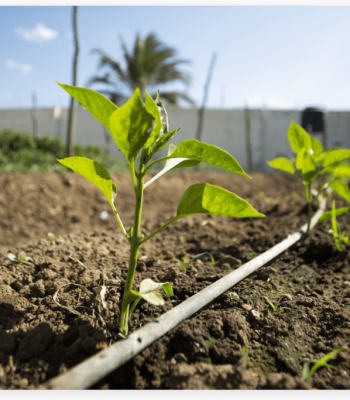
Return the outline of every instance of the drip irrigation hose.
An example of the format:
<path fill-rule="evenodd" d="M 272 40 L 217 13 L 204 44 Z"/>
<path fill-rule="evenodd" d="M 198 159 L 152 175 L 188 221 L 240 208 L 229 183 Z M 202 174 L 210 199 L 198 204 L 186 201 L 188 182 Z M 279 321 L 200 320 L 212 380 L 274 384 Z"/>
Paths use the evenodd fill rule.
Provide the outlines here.
<path fill-rule="evenodd" d="M 202 308 L 245 278 L 280 254 L 298 241 L 306 233 L 307 227 L 306 223 L 301 229 L 290 235 L 284 240 L 270 249 L 214 283 L 142 328 L 129 335 L 126 339 L 117 342 L 108 348 L 103 350 L 59 376 L 52 379 L 37 388 L 39 389 L 69 390 L 76 389 L 87 389 L 110 373 L 145 349 L 154 342 L 174 328 L 179 324 Z M 322 200 L 319 210 L 318 210 L 312 219 L 310 229 L 316 225 L 318 220 L 323 213 L 326 205 L 326 200 Z"/>

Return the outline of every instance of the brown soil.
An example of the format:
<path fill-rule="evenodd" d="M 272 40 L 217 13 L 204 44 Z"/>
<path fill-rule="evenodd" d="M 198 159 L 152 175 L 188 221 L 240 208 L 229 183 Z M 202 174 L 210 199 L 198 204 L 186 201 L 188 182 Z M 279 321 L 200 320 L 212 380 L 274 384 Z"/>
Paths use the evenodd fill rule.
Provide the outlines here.
<path fill-rule="evenodd" d="M 310 242 L 296 245 L 237 285 L 93 387 L 99 389 L 337 389 L 350 389 L 350 267 L 349 248 L 340 253 L 334 245 L 332 236 L 324 232 L 331 227 L 328 220 L 317 229 Z M 119 320 L 122 290 L 126 278 L 129 248 L 112 213 L 104 221 L 99 217 L 102 211 L 110 211 L 108 202 L 94 186 L 75 173 L 49 174 L 1 173 L 0 178 L 0 377 L 0 389 L 32 389 L 81 362 L 110 344 Z M 252 180 L 229 173 L 193 173 L 170 173 L 146 189 L 142 231 L 147 235 L 174 216 L 178 202 L 189 185 L 200 182 L 216 184 L 247 198 L 257 210 L 268 215 L 265 219 L 237 219 L 198 215 L 180 220 L 146 243 L 141 249 L 140 256 L 146 256 L 138 264 L 135 282 L 135 290 L 142 279 L 149 278 L 173 283 L 174 297 L 165 296 L 166 306 L 156 307 L 141 301 L 130 323 L 131 333 L 279 242 L 306 222 L 304 188 L 297 180 L 282 174 L 252 173 Z M 108 291 L 109 329 L 91 315 L 93 304 L 84 294 L 78 301 L 87 308 L 76 307 L 78 290 L 70 287 L 58 297 L 62 305 L 75 306 L 83 315 L 78 316 L 54 303 L 51 297 L 60 286 L 72 282 L 84 285 L 90 290 L 97 286 L 102 270 L 109 284 L 117 285 Z M 118 189 L 116 205 L 126 227 L 132 223 L 134 200 L 129 174 L 114 174 L 112 178 Z M 303 363 L 319 358 L 342 345 L 344 349 L 329 362 L 335 369 L 323 367 L 315 373 L 310 383 L 301 378 Z M 172 256 L 181 259 L 207 252 L 182 272 Z M 31 265 L 10 261 L 7 257 L 8 251 L 18 255 L 22 250 L 30 259 Z M 345 214 L 338 219 L 349 237 L 350 215 Z M 282 296 L 281 308 L 273 312 L 264 295 L 274 303 Z M 211 266 L 209 253 L 219 262 Z M 55 233 L 55 240 L 48 240 L 48 232 Z M 346 206 L 339 199 L 338 206 Z"/>

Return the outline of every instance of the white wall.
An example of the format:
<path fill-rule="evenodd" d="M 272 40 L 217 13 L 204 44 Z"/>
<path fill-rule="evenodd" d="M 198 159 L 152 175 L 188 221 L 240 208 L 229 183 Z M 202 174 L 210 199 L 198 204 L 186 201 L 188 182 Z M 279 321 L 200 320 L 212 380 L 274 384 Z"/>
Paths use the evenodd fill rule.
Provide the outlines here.
<path fill-rule="evenodd" d="M 257 109 L 250 110 L 251 126 L 251 142 L 254 170 L 268 171 L 272 170 L 265 162 L 280 156 L 292 157 L 292 153 L 287 137 L 288 128 L 292 119 L 297 123 L 301 124 L 301 112 L 296 110 L 272 110 Z M 241 109 L 224 110 L 214 109 L 205 110 L 202 137 L 202 141 L 215 145 L 229 152 L 246 169 L 248 165 L 246 146 L 246 126 L 245 111 Z M 104 146 L 105 142 L 103 127 L 89 112 L 81 107 L 77 107 L 76 113 L 74 141 L 85 145 L 93 143 Z M 350 112 L 331 111 L 326 113 L 327 147 L 337 147 L 350 148 Z M 184 139 L 194 139 L 197 131 L 198 111 L 194 109 L 182 109 L 168 107 L 168 113 L 170 130 L 181 126 L 183 127 L 175 136 L 172 143 L 177 144 Z M 54 119 L 54 108 L 36 110 L 36 114 L 39 136 L 47 135 L 60 136 L 65 141 L 67 126 L 67 109 L 62 109 L 59 118 Z M 30 109 L 2 109 L 0 113 L 0 130 L 7 129 L 13 129 L 21 131 L 32 132 L 33 127 Z M 114 156 L 123 156 L 111 138 L 110 152 Z M 162 151 L 161 156 L 166 156 L 167 148 Z M 56 109 L 56 118 L 58 114 Z"/>

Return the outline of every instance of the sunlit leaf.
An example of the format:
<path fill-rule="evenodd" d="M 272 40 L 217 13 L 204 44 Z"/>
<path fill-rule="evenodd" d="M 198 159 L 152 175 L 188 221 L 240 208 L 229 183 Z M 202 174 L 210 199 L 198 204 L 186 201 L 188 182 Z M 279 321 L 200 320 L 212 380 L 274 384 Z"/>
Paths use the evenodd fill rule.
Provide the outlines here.
<path fill-rule="evenodd" d="M 316 157 L 320 156 L 324 151 L 324 149 L 322 143 L 317 139 L 311 136 L 311 143 L 312 141 L 311 147 Z"/>
<path fill-rule="evenodd" d="M 110 118 L 114 111 L 115 111 L 119 108 L 103 95 L 97 92 L 90 89 L 72 86 L 67 85 L 56 82 L 73 97 L 83 106 L 99 121 L 110 131 Z"/>
<path fill-rule="evenodd" d="M 165 107 L 162 102 L 161 99 L 159 91 L 157 93 L 156 99 L 155 101 L 160 112 L 161 124 L 161 135 L 164 135 L 168 133 L 169 131 L 169 127 L 167 111 L 166 111 Z"/>
<path fill-rule="evenodd" d="M 307 182 L 311 181 L 315 176 L 317 172 L 317 165 L 314 159 L 310 153 L 310 149 L 304 148 L 302 148 L 299 152 L 297 156 L 295 164 L 297 169 L 300 171 L 303 176 L 304 180 Z"/>
<path fill-rule="evenodd" d="M 176 149 L 168 158 L 185 158 L 193 161 L 204 162 L 211 164 L 247 177 L 249 177 L 244 171 L 237 161 L 227 152 L 215 146 L 208 144 L 195 140 L 186 140 L 179 143 Z"/>
<path fill-rule="evenodd" d="M 137 88 L 131 98 L 122 106 L 113 113 L 110 118 L 111 133 L 117 145 L 129 162 L 133 159 L 145 144 L 152 132 L 156 121 L 151 113 L 148 112 L 143 102 L 139 89 Z"/>
<path fill-rule="evenodd" d="M 302 127 L 297 124 L 292 120 L 288 131 L 288 138 L 292 149 L 297 155 L 302 148 L 306 148 L 308 149 L 312 147 L 312 142 L 311 137 Z"/>
<path fill-rule="evenodd" d="M 159 138 L 156 142 L 154 146 L 148 156 L 146 160 L 146 162 L 150 161 L 155 154 L 163 149 L 170 140 L 172 139 L 176 132 L 180 130 L 181 128 L 182 127 L 175 129 L 170 132 L 168 132 Z"/>
<path fill-rule="evenodd" d="M 336 166 L 332 169 L 332 173 L 333 177 L 338 178 L 350 178 L 350 164 L 346 163 L 344 163 Z"/>
<path fill-rule="evenodd" d="M 350 202 L 350 191 L 348 187 L 345 183 L 338 181 L 332 181 L 329 185 L 336 193 L 348 202 Z"/>
<path fill-rule="evenodd" d="M 115 208 L 113 203 L 117 193 L 116 185 L 112 181 L 108 172 L 103 166 L 95 161 L 88 159 L 84 157 L 70 157 L 58 161 L 62 164 L 78 173 L 87 179 L 103 192 L 106 197 L 114 210 Z"/>
<path fill-rule="evenodd" d="M 152 147 L 157 139 L 160 137 L 161 133 L 162 125 L 160 112 L 155 101 L 150 97 L 147 91 L 146 90 L 145 101 L 145 105 L 146 109 L 154 118 L 156 122 L 153 130 L 147 141 L 144 146 L 145 151 L 146 150 Z"/>
<path fill-rule="evenodd" d="M 167 282 L 155 282 L 150 279 L 146 279 L 141 282 L 139 292 L 142 295 L 149 292 L 153 291 L 161 287 L 168 296 L 173 296 L 173 290 L 171 285 Z"/>
<path fill-rule="evenodd" d="M 328 211 L 323 214 L 322 214 L 317 223 L 322 223 L 322 222 L 331 218 L 332 218 L 332 210 L 330 211 Z M 345 207 L 344 208 L 340 208 L 335 210 L 336 216 L 339 216 L 344 214 L 350 209 Z"/>
<path fill-rule="evenodd" d="M 192 167 L 200 163 L 197 161 L 190 160 L 186 158 L 172 158 L 167 160 L 166 159 L 166 163 L 163 169 L 146 183 L 143 188 L 145 188 L 155 181 L 157 179 L 163 175 L 170 170 L 182 167 Z M 176 145 L 172 144 L 170 144 L 167 155 L 170 156 L 176 149 Z"/>
<path fill-rule="evenodd" d="M 323 168 L 325 168 L 332 165 L 333 164 L 343 161 L 349 158 L 350 158 L 350 150 L 348 149 L 332 149 L 330 150 L 326 150 L 322 156 L 321 155 L 321 160 Z"/>
<path fill-rule="evenodd" d="M 279 169 L 286 172 L 293 174 L 295 173 L 295 170 L 293 165 L 291 161 L 286 158 L 282 157 L 280 157 L 268 162 L 269 163 L 267 164 L 276 169 Z"/>
<path fill-rule="evenodd" d="M 187 189 L 177 209 L 177 216 L 181 218 L 193 214 L 206 214 L 222 216 L 245 218 L 246 217 L 265 217 L 264 215 L 259 213 L 247 202 L 235 194 L 217 186 L 206 184 L 194 184 Z"/>

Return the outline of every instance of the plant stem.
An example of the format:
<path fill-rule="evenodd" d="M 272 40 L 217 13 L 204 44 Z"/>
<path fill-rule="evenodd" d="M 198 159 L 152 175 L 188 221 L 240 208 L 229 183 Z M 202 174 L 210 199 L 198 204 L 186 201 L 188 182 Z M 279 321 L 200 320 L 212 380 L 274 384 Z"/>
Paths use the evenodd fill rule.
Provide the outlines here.
<path fill-rule="evenodd" d="M 133 230 L 133 235 L 131 241 L 130 257 L 129 262 L 129 266 L 124 292 L 121 314 L 120 330 L 125 337 L 128 333 L 128 329 L 129 309 L 130 303 L 126 301 L 125 294 L 132 290 L 132 289 L 138 257 L 138 254 L 141 243 L 140 238 L 141 216 L 142 210 L 144 178 L 143 173 L 144 165 L 140 161 L 140 171 L 138 181 L 136 185 L 136 180 L 134 167 L 134 163 L 132 161 L 131 165 L 131 169 L 136 197 L 135 214 Z"/>
<path fill-rule="evenodd" d="M 308 222 L 306 234 L 306 237 L 308 237 L 310 229 L 311 222 L 312 216 L 312 182 L 308 183 L 306 189 L 306 193 L 308 205 Z"/>

